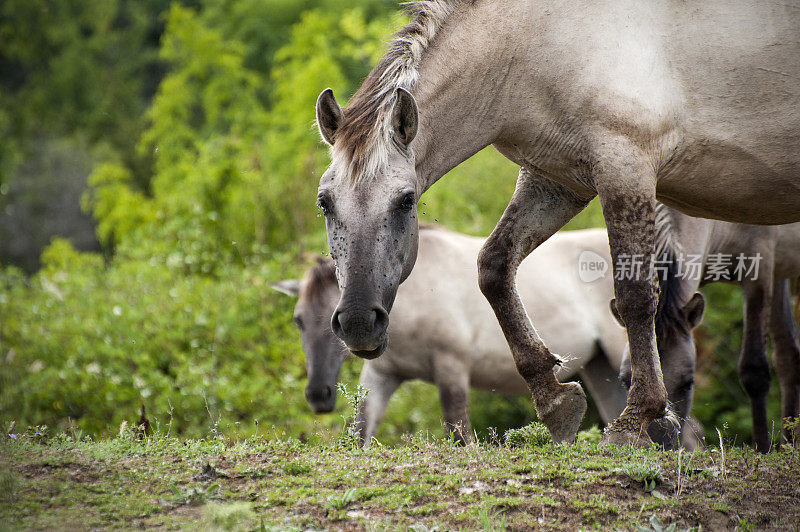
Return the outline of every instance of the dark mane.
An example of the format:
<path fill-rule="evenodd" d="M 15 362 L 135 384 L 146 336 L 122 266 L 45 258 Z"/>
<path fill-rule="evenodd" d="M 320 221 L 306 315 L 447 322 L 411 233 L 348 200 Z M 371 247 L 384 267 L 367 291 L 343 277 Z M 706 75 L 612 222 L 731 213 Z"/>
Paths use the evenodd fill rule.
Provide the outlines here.
<path fill-rule="evenodd" d="M 317 264 L 307 272 L 300 296 L 312 303 L 317 302 L 325 291 L 332 286 L 337 286 L 337 282 L 334 263 L 330 257 L 316 257 Z"/>
<path fill-rule="evenodd" d="M 655 250 L 659 265 L 663 270 L 656 270 L 660 290 L 655 322 L 656 335 L 659 342 L 671 336 L 678 334 L 691 334 L 691 329 L 682 306 L 685 299 L 682 279 L 679 275 L 679 265 L 677 260 L 680 249 L 675 239 L 673 219 L 669 208 L 662 204 L 657 203 L 655 213 L 655 226 L 656 230 L 655 241 Z"/>
<path fill-rule="evenodd" d="M 400 29 L 394 36 L 385 55 L 369 74 L 343 111 L 343 120 L 334 135 L 333 151 L 341 156 L 348 168 L 350 179 L 357 179 L 370 164 L 371 159 L 375 156 L 372 152 L 383 136 L 388 113 L 394 98 L 395 89 L 399 87 L 412 90 L 417 80 L 417 70 L 423 53 L 429 46 L 441 26 L 457 6 L 475 0 L 421 0 L 407 4 L 406 11 L 411 21 Z"/>

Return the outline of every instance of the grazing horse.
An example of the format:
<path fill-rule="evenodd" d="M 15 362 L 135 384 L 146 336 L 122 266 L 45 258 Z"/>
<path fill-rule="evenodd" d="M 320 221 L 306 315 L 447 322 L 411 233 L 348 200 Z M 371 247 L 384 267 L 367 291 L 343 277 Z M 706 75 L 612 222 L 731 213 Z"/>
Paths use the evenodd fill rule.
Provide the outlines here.
<path fill-rule="evenodd" d="M 329 88 L 321 93 L 316 108 L 320 135 L 331 146 L 331 164 L 320 180 L 317 202 L 323 213 L 342 296 L 331 320 L 332 331 L 360 358 L 377 358 L 386 347 L 389 315 L 400 283 L 410 274 L 416 260 L 418 237 L 417 203 L 424 192 L 451 169 L 489 144 L 522 167 L 509 205 L 479 254 L 479 285 L 499 321 L 519 371 L 532 393 L 536 410 L 555 441 L 573 442 L 586 408 L 585 394 L 578 383 L 559 383 L 555 368 L 565 362 L 546 347 L 525 311 L 513 279 L 523 259 L 598 196 L 603 207 L 615 272 L 628 264 L 631 257 L 651 257 L 654 251 L 656 198 L 688 214 L 750 224 L 785 224 L 800 220 L 800 9 L 784 1 L 711 0 L 699 3 L 664 0 L 558 2 L 550 0 L 424 0 L 411 4 L 411 22 L 398 32 L 387 51 L 343 110 Z M 604 432 L 605 443 L 647 445 L 649 422 L 667 415 L 667 395 L 658 358 L 655 325 L 659 286 L 652 272 L 615 276 L 616 308 L 626 326 L 633 370 L 625 410 Z"/>
<path fill-rule="evenodd" d="M 414 271 L 398 290 L 387 349 L 381 357 L 365 361 L 359 381 L 369 392 L 357 418 L 362 440 L 368 445 L 380 422 L 391 396 L 403 382 L 417 378 L 437 385 L 447 428 L 463 444 L 471 440 L 468 400 L 469 387 L 509 394 L 525 393 L 528 387 L 518 372 L 492 310 L 478 289 L 476 257 L 485 240 L 441 229 L 421 228 L 419 254 Z M 604 423 L 613 420 L 625 407 L 625 390 L 617 376 L 626 341 L 624 332 L 608 311 L 608 301 L 613 295 L 607 234 L 603 229 L 558 232 L 520 265 L 517 280 L 524 305 L 540 325 L 544 340 L 570 356 L 557 374 L 562 380 L 578 373 L 591 392 Z M 272 285 L 277 290 L 299 298 L 294 313 L 305 353 L 308 378 L 306 397 L 316 413 L 333 411 L 336 400 L 336 385 L 347 351 L 330 329 L 330 320 L 340 296 L 331 259 L 320 259 L 301 280 L 286 280 Z M 689 432 L 683 443 L 693 449 L 703 445 Z M 684 356 L 693 360 L 694 345 L 688 342 Z M 460 324 L 456 329 L 450 325 L 450 319 Z"/>
<path fill-rule="evenodd" d="M 694 374 L 695 350 L 689 350 L 680 344 L 691 340 L 691 330 L 696 323 L 680 309 L 690 307 L 699 287 L 712 282 L 725 282 L 741 286 L 744 296 L 744 331 L 738 369 L 741 384 L 750 398 L 753 422 L 753 444 L 756 450 L 766 453 L 769 449 L 769 435 L 766 410 L 766 398 L 771 378 L 766 352 L 767 329 L 773 344 L 773 356 L 781 391 L 783 418 L 794 418 L 800 415 L 800 339 L 791 308 L 789 279 L 800 275 L 800 223 L 777 226 L 753 226 L 691 217 L 659 203 L 656 209 L 656 238 L 659 257 L 664 263 L 664 275 L 660 277 L 661 308 L 656 325 L 662 370 L 670 401 L 681 420 L 691 408 Z M 624 357 L 621 372 L 623 382 L 630 384 L 631 372 L 629 357 Z M 785 441 L 792 442 L 790 431 L 785 428 L 783 435 Z"/>

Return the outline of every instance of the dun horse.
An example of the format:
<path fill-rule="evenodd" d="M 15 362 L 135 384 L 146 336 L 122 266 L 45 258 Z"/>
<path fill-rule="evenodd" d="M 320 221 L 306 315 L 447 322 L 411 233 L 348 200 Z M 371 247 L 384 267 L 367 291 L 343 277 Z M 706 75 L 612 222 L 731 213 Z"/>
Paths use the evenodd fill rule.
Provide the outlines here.
<path fill-rule="evenodd" d="M 766 452 L 769 448 L 769 434 L 766 409 L 766 398 L 771 378 L 766 352 L 767 329 L 773 344 L 773 357 L 781 391 L 783 418 L 796 418 L 800 413 L 800 339 L 791 308 L 789 279 L 800 275 L 800 223 L 778 226 L 754 226 L 690 217 L 659 203 L 656 224 L 659 259 L 663 259 L 665 267 L 661 282 L 661 298 L 657 324 L 662 372 L 671 403 L 681 418 L 690 410 L 694 377 L 694 357 L 687 358 L 685 349 L 672 350 L 670 346 L 690 340 L 693 325 L 682 311 L 695 296 L 699 287 L 710 282 L 726 282 L 740 285 L 744 295 L 744 331 L 738 369 L 741 382 L 751 401 L 753 424 L 753 444 L 758 451 Z M 631 376 L 630 360 L 625 357 L 621 372 L 622 381 L 629 384 Z M 785 441 L 799 443 L 786 429 L 782 434 Z"/>
<path fill-rule="evenodd" d="M 342 296 L 332 319 L 332 330 L 358 356 L 369 359 L 380 356 L 386 346 L 389 315 L 400 283 L 410 274 L 416 258 L 418 238 L 416 205 L 423 193 L 453 167 L 491 144 L 522 168 L 509 205 L 480 253 L 478 282 L 495 313 L 539 414 L 555 441 L 573 441 L 586 408 L 585 394 L 577 383 L 559 383 L 555 368 L 565 362 L 547 348 L 524 310 L 514 279 L 520 262 L 598 195 L 602 204 L 615 271 L 631 256 L 650 257 L 654 251 L 656 198 L 688 214 L 750 224 L 783 224 L 800 221 L 800 14 L 800 10 L 783 1 L 750 2 L 710 0 L 701 4 L 662 0 L 570 2 L 503 0 L 425 0 L 412 4 L 412 18 L 343 110 L 328 88 L 317 101 L 317 120 L 322 137 L 331 147 L 332 163 L 320 180 L 318 202 L 323 212 Z M 659 363 L 655 325 L 659 286 L 654 275 L 623 275 L 615 280 L 616 308 L 627 328 L 633 376 L 625 410 L 605 431 L 605 442 L 646 444 L 649 422 L 667 415 L 667 395 Z"/>
<path fill-rule="evenodd" d="M 438 385 L 446 426 L 463 443 L 471 440 L 467 397 L 470 387 L 509 394 L 524 393 L 528 388 L 518 372 L 493 312 L 478 289 L 476 256 L 485 239 L 470 237 L 441 229 L 421 229 L 419 254 L 414 271 L 398 290 L 387 350 L 380 358 L 365 361 L 359 382 L 369 391 L 358 417 L 361 436 L 368 445 L 381 420 L 391 396 L 403 382 L 417 378 Z M 558 233 L 521 264 L 517 279 L 526 308 L 540 325 L 544 340 L 570 357 L 557 373 L 560 380 L 577 372 L 589 388 L 605 423 L 614 419 L 625 407 L 625 391 L 617 377 L 626 339 L 623 329 L 614 322 L 607 303 L 613 295 L 607 234 L 602 229 Z M 329 412 L 335 407 L 338 373 L 348 353 L 330 330 L 330 320 L 340 296 L 331 260 L 321 260 L 301 280 L 284 280 L 272 286 L 279 291 L 298 297 L 294 319 L 301 332 L 308 376 L 306 396 L 315 412 Z M 690 340 L 678 345 L 686 362 L 694 362 L 694 346 Z M 691 449 L 702 445 L 689 430 L 683 442 Z M 701 312 L 685 311 L 699 321 Z M 451 327 L 450 320 L 457 320 L 458 328 Z"/>

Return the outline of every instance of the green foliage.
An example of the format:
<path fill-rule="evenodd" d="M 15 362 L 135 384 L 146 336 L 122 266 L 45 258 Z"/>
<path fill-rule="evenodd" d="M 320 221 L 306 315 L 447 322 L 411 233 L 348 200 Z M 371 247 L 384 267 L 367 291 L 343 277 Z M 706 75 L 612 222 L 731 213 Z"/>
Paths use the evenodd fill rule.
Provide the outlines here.
<path fill-rule="evenodd" d="M 630 462 L 621 467 L 617 471 L 624 474 L 637 482 L 641 482 L 646 492 L 652 492 L 657 484 L 665 481 L 661 466 L 658 462 L 645 459 L 645 460 Z"/>
<path fill-rule="evenodd" d="M 593 444 L 597 444 L 601 442 L 603 432 L 596 424 L 588 429 L 580 431 L 577 436 L 577 443 Z"/>
<path fill-rule="evenodd" d="M 205 523 L 213 529 L 226 531 L 255 530 L 256 515 L 249 503 L 241 502 L 229 502 L 224 504 L 216 503 L 211 503 L 206 505 L 203 509 Z"/>
<path fill-rule="evenodd" d="M 285 256 L 248 269 L 233 267 L 222 272 L 223 281 L 201 276 L 185 276 L 181 267 L 145 262 L 125 261 L 106 267 L 99 256 L 77 252 L 64 241 L 55 241 L 43 255 L 44 269 L 28 282 L 12 269 L 0 275 L 0 332 L 4 346 L 0 373 L 7 377 L 0 404 L 3 420 L 16 419 L 20 426 L 42 424 L 66 426 L 69 418 L 91 434 L 112 432 L 124 420 L 134 420 L 141 403 L 164 428 L 171 422 L 173 432 L 200 434 L 210 425 L 205 400 L 214 419 L 221 417 L 221 430 L 236 432 L 239 421 L 252 431 L 254 423 L 279 424 L 290 430 L 308 422 L 310 415 L 302 399 L 302 356 L 291 327 L 291 302 L 265 287 L 265 280 L 288 276 Z"/>
<path fill-rule="evenodd" d="M 346 490 L 340 495 L 332 495 L 327 498 L 327 505 L 332 508 L 338 510 L 344 510 L 351 504 L 357 500 L 356 495 L 356 488 L 351 488 Z"/>
<path fill-rule="evenodd" d="M 0 4 L 0 37 L 3 43 L 0 54 L 0 105 L 9 119 L 0 132 L 0 160 L 9 159 L 9 151 L 18 162 L 27 157 L 30 148 L 36 146 L 42 139 L 72 136 L 78 131 L 96 145 L 101 145 L 122 159 L 132 163 L 135 158 L 131 140 L 141 133 L 148 94 L 152 94 L 158 71 L 157 44 L 159 25 L 157 14 L 170 3 L 166 0 L 147 0 L 142 2 L 75 0 L 52 2 L 45 0 L 8 0 Z M 14 165 L 5 167 L 5 177 L 11 179 Z M 10 136 L 14 149 L 7 145 Z"/>
<path fill-rule="evenodd" d="M 649 526 L 645 526 L 637 525 L 637 532 L 676 532 L 677 523 L 673 523 L 668 526 L 664 527 L 660 522 L 657 515 L 653 514 L 649 521 Z"/>
<path fill-rule="evenodd" d="M 214 274 L 225 264 L 244 264 L 270 250 L 292 247 L 316 231 L 316 242 L 320 241 L 314 198 L 319 175 L 327 162 L 326 151 L 313 132 L 314 105 L 320 86 L 329 83 L 345 94 L 355 88 L 355 81 L 365 75 L 377 57 L 391 25 L 387 17 L 367 23 L 361 10 L 352 9 L 337 13 L 310 10 L 292 32 L 290 42 L 276 52 L 274 68 L 269 77 L 271 108 L 263 101 L 268 79 L 246 67 L 246 46 L 241 42 L 225 36 L 196 11 L 175 5 L 168 12 L 160 56 L 174 67 L 161 83 L 148 115 L 151 124 L 138 142 L 139 152 L 153 156 L 155 172 L 151 182 L 151 197 L 145 197 L 131 187 L 130 171 L 118 165 L 100 165 L 90 179 L 94 191 L 84 202 L 98 221 L 98 233 L 106 244 L 117 243 L 119 257 L 143 259 L 154 256 L 183 263 L 188 273 Z"/>
<path fill-rule="evenodd" d="M 727 428 L 726 432 L 740 443 L 750 443 L 752 439 L 752 419 L 749 398 L 739 382 L 737 365 L 741 348 L 743 303 L 741 290 L 737 287 L 716 283 L 702 288 L 707 301 L 706 312 L 702 324 L 695 333 L 695 341 L 698 348 L 697 374 L 692 414 L 704 424 L 706 440 L 710 442 L 718 441 L 716 428 Z M 780 388 L 773 370 L 772 380 L 767 400 L 767 418 L 775 421 L 772 437 L 775 442 L 780 436 Z"/>
<path fill-rule="evenodd" d="M 505 440 L 507 445 L 513 447 L 531 446 L 536 447 L 544 446 L 551 442 L 551 436 L 545 425 L 539 422 L 535 422 L 518 429 L 511 429 L 505 432 Z"/>

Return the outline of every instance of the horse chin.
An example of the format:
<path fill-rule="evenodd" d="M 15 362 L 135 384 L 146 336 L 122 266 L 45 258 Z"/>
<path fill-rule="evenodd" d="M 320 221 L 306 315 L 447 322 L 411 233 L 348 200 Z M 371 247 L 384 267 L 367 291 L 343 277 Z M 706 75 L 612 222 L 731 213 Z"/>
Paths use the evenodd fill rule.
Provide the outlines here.
<path fill-rule="evenodd" d="M 332 402 L 327 404 L 312 404 L 311 407 L 315 414 L 322 414 L 329 413 L 333 411 L 336 403 Z"/>
<path fill-rule="evenodd" d="M 376 348 L 371 350 L 351 350 L 351 353 L 360 358 L 367 360 L 371 360 L 379 357 L 385 350 L 387 346 L 387 340 L 383 340 L 380 345 Z"/>

